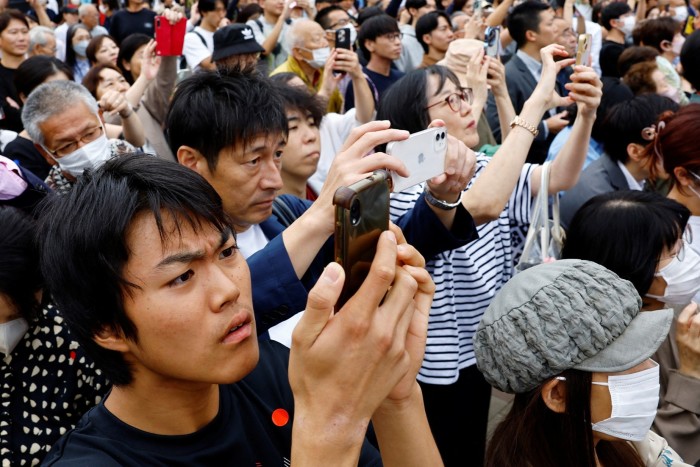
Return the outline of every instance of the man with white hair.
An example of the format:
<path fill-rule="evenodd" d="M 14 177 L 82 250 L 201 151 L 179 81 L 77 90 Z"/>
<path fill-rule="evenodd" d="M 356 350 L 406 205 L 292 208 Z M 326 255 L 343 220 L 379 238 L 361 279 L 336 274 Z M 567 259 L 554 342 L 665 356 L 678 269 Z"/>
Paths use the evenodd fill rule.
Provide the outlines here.
<path fill-rule="evenodd" d="M 91 3 L 82 3 L 78 9 L 78 14 L 80 22 L 84 24 L 88 28 L 92 38 L 102 35 L 107 35 L 108 33 L 107 29 L 103 27 L 99 24 L 99 12 L 96 6 Z"/>
<path fill-rule="evenodd" d="M 28 53 L 29 57 L 38 55 L 55 56 L 57 49 L 57 42 L 54 30 L 45 26 L 36 26 L 29 30 L 29 38 L 30 40 Z"/>

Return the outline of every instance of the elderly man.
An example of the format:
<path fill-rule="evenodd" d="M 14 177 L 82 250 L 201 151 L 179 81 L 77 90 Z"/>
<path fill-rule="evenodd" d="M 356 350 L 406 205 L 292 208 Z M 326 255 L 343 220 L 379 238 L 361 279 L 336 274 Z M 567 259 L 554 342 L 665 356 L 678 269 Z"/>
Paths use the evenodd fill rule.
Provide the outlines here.
<path fill-rule="evenodd" d="M 95 4 L 89 3 L 82 3 L 78 9 L 78 15 L 80 22 L 86 26 L 89 30 L 91 37 L 95 37 L 101 35 L 107 35 L 108 33 L 107 29 L 103 27 L 99 23 L 99 13 Z"/>
<path fill-rule="evenodd" d="M 57 51 L 57 42 L 54 30 L 45 26 L 36 26 L 29 30 L 29 48 L 28 53 L 29 57 L 38 55 L 55 56 Z"/>
<path fill-rule="evenodd" d="M 50 188 L 59 193 L 67 193 L 84 170 L 97 168 L 113 156 L 134 151 L 133 146 L 123 140 L 106 138 L 105 126 L 96 101 L 85 87 L 72 81 L 56 80 L 44 84 L 36 88 L 29 96 L 22 110 L 22 121 L 25 129 L 37 149 L 52 167 L 46 181 Z M 135 113 L 128 109 L 129 114 L 121 117 L 127 118 Z"/>
<path fill-rule="evenodd" d="M 317 92 L 324 86 L 324 68 L 331 55 L 329 44 L 324 30 L 317 22 L 307 19 L 299 19 L 292 24 L 287 33 L 287 38 L 290 48 L 290 54 L 285 62 L 272 71 L 271 75 L 286 72 L 291 72 L 297 74 L 309 88 Z M 328 111 L 333 112 L 340 112 L 342 107 L 342 97 L 338 89 L 333 89 L 329 96 Z"/>

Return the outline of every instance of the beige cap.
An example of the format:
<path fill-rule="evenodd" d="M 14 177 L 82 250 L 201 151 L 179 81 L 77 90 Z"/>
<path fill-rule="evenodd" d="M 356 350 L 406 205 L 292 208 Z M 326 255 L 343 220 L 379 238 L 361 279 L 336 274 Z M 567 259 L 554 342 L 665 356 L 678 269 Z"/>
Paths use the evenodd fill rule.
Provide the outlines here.
<path fill-rule="evenodd" d="M 462 87 L 468 87 L 466 76 L 468 63 L 473 54 L 484 47 L 484 42 L 474 39 L 455 39 L 450 43 L 444 59 L 440 60 L 437 64 L 441 65 L 446 67 L 456 74 Z"/>

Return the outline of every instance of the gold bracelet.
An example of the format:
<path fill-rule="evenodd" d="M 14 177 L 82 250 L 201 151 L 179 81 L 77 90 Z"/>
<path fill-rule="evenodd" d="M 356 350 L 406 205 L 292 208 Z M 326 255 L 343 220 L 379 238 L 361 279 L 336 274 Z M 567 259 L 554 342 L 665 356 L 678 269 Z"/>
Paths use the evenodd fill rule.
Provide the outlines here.
<path fill-rule="evenodd" d="M 539 132 L 536 126 L 534 126 L 524 120 L 520 116 L 516 115 L 510 124 L 510 128 L 514 128 L 515 126 L 519 126 L 529 131 L 535 138 L 538 136 Z"/>

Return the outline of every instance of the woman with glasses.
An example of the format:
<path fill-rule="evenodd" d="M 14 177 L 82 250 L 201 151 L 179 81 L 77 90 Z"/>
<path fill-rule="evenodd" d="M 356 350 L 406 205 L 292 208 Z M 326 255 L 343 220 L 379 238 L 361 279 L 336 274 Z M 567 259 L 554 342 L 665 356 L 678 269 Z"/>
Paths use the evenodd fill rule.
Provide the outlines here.
<path fill-rule="evenodd" d="M 578 66 L 568 85 L 569 97 L 561 98 L 554 91 L 557 72 L 563 67 L 571 65 L 573 60 L 554 61 L 554 55 L 562 56 L 566 54 L 562 46 L 552 45 L 542 49 L 543 72 L 540 82 L 518 117 L 513 119 L 512 128 L 493 158 L 477 154 L 477 169 L 469 187 L 456 199 L 439 200 L 446 210 L 463 204 L 472 215 L 478 227 L 479 239 L 464 246 L 428 259 L 427 267 L 436 282 L 436 292 L 431 312 L 426 352 L 419 376 L 431 428 L 446 465 L 465 465 L 465 452 L 471 458 L 467 465 L 481 465 L 483 461 L 491 388 L 476 367 L 472 339 L 484 311 L 495 294 L 513 274 L 513 229 L 529 223 L 532 200 L 537 194 L 540 186 L 540 166 L 523 163 L 537 131 L 533 123 L 539 122 L 545 111 L 564 102 L 576 102 L 580 107 L 572 136 L 551 168 L 550 193 L 573 186 L 584 161 L 591 129 L 600 99 L 602 85 L 592 69 Z M 472 148 L 479 142 L 471 106 L 471 92 L 460 87 L 458 78 L 446 68 L 438 65 L 410 72 L 390 89 L 380 102 L 377 119 L 391 121 L 392 127 L 407 130 L 412 133 L 425 129 L 432 121 L 441 120 L 448 133 Z M 391 215 L 400 216 L 422 198 L 434 198 L 422 184 L 392 196 Z M 463 431 L 453 429 L 455 419 L 469 423 L 471 438 L 465 439 Z"/>
<path fill-rule="evenodd" d="M 583 205 L 574 216 L 569 227 L 562 257 L 590 260 L 606 267 L 633 284 L 642 298 L 644 311 L 653 311 L 673 306 L 676 316 L 669 336 L 656 353 L 654 359 L 659 362 L 661 375 L 660 401 L 653 427 L 688 463 L 700 463 L 700 407 L 697 402 L 700 391 L 700 315 L 695 304 L 685 307 L 700 289 L 700 257 L 690 245 L 700 230 L 693 231 L 687 224 L 692 212 L 680 203 L 656 193 L 639 191 L 617 191 L 596 196 Z"/>

